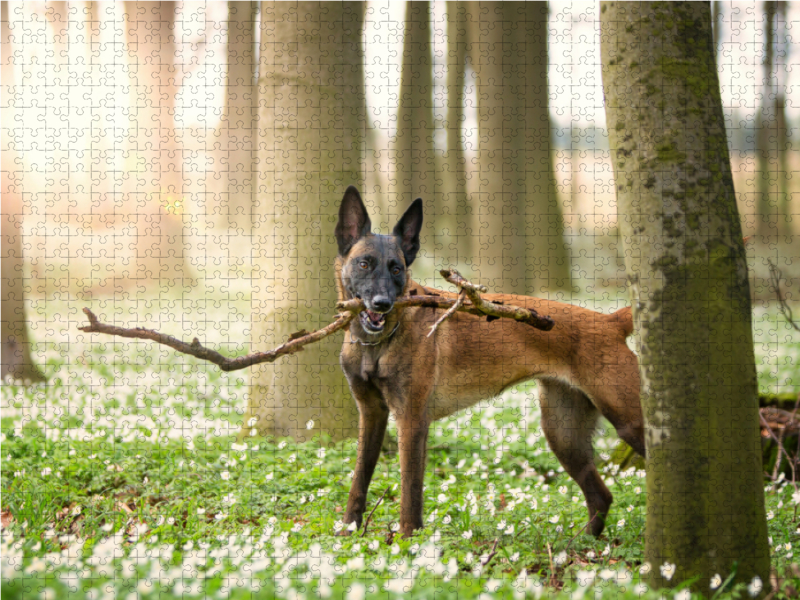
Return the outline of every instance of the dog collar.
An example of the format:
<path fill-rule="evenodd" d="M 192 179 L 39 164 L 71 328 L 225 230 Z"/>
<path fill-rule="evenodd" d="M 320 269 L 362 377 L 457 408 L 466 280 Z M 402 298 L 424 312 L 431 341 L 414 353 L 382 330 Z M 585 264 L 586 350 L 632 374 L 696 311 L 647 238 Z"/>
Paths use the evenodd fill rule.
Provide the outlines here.
<path fill-rule="evenodd" d="M 400 323 L 399 320 L 395 327 L 386 339 L 373 342 L 365 342 L 359 339 L 354 337 L 352 333 L 348 331 L 353 339 L 350 340 L 350 343 L 353 344 L 357 342 L 363 346 L 374 346 L 384 342 L 390 340 L 399 327 Z"/>

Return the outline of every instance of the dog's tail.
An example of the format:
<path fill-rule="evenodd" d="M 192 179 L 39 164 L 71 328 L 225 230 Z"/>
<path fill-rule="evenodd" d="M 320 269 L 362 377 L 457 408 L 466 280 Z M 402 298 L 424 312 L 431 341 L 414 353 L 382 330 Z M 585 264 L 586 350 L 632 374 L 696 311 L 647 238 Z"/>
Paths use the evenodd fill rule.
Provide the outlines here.
<path fill-rule="evenodd" d="M 614 321 L 619 324 L 623 333 L 626 338 L 632 334 L 633 330 L 632 308 L 629 306 L 621 309 L 609 315 L 608 314 L 608 319 Z"/>

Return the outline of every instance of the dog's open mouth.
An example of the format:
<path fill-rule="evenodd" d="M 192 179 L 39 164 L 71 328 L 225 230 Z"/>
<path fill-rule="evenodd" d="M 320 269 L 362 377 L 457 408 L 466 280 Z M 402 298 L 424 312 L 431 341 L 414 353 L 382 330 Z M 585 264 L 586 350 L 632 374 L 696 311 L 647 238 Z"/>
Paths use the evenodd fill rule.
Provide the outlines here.
<path fill-rule="evenodd" d="M 384 329 L 386 321 L 386 314 L 377 313 L 368 309 L 359 313 L 360 322 L 365 331 L 369 333 L 380 333 Z"/>

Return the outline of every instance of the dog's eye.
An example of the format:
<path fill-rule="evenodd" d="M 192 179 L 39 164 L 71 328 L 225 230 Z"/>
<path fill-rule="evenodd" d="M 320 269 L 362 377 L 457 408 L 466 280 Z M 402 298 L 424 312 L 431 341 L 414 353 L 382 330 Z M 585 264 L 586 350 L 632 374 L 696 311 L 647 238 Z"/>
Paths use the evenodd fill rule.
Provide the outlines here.
<path fill-rule="evenodd" d="M 369 266 L 367 262 L 365 261 L 360 261 L 359 263 L 359 267 L 362 269 L 367 269 Z"/>
<path fill-rule="evenodd" d="M 395 275 L 399 275 L 402 271 L 402 270 L 399 266 L 395 266 L 392 270 L 392 273 Z"/>

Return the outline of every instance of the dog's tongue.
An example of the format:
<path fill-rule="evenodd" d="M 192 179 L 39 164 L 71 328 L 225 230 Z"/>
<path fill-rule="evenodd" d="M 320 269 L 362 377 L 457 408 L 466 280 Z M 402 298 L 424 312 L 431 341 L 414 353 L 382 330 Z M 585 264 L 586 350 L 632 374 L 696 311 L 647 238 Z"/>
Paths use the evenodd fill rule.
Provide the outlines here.
<path fill-rule="evenodd" d="M 380 323 L 383 319 L 383 315 L 382 314 L 373 312 L 374 311 L 366 310 L 367 314 L 371 321 L 376 324 Z"/>

